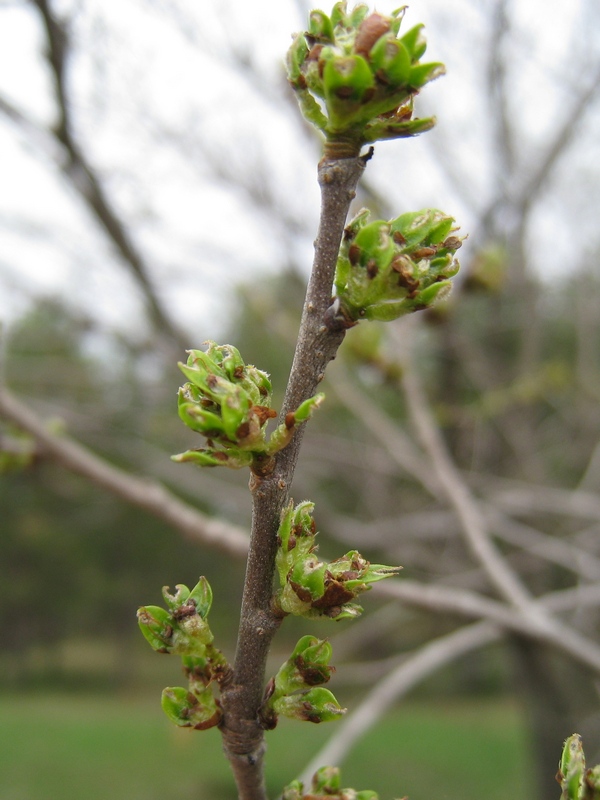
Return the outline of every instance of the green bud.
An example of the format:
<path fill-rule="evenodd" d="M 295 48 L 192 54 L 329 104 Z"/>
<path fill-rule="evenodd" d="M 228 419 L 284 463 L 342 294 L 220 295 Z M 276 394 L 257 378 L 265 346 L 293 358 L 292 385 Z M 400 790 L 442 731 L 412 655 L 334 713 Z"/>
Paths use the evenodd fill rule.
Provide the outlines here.
<path fill-rule="evenodd" d="M 332 721 L 343 715 L 346 710 L 341 707 L 334 696 L 329 690 L 322 687 L 316 687 L 294 695 L 280 697 L 274 701 L 273 706 L 276 713 L 295 719 L 317 723 Z"/>
<path fill-rule="evenodd" d="M 173 621 L 171 615 L 161 607 L 154 606 L 140 607 L 137 612 L 138 624 L 142 633 L 151 646 L 155 651 L 165 653 L 170 652 L 173 640 Z"/>
<path fill-rule="evenodd" d="M 390 222 L 392 235 L 400 236 L 404 252 L 408 252 L 417 247 L 439 243 L 447 236 L 452 229 L 454 220 L 435 209 L 427 209 L 421 211 L 404 213 Z"/>
<path fill-rule="evenodd" d="M 327 569 L 327 564 L 318 560 L 315 556 L 309 556 L 296 562 L 293 567 L 289 579 L 292 583 L 296 585 L 295 591 L 309 597 L 313 600 L 321 598 L 325 591 L 325 573 Z"/>
<path fill-rule="evenodd" d="M 313 792 L 322 794 L 331 795 L 339 794 L 341 791 L 341 776 L 339 768 L 327 766 L 318 769 L 312 779 L 312 788 Z"/>
<path fill-rule="evenodd" d="M 424 26 L 423 24 L 417 24 L 401 37 L 400 41 L 406 49 L 409 54 L 412 61 L 417 61 L 424 55 L 427 45 L 423 32 Z"/>
<path fill-rule="evenodd" d="M 307 556 L 314 547 L 316 528 L 312 515 L 315 504 L 307 500 L 294 507 L 292 500 L 282 511 L 280 526 L 278 530 L 278 552 L 277 556 L 281 562 L 278 566 L 281 582 L 285 582 L 289 570 L 296 561 Z"/>
<path fill-rule="evenodd" d="M 368 588 L 368 584 L 397 575 L 403 567 L 391 567 L 377 564 L 377 565 L 370 564 L 358 551 L 353 550 L 336 560 L 329 563 L 329 570 L 336 579 L 341 580 L 348 590 L 356 592 L 363 591 Z"/>
<path fill-rule="evenodd" d="M 378 800 L 378 794 L 370 790 L 357 791 L 350 788 L 341 788 L 341 779 L 339 769 L 334 767 L 321 767 L 314 775 L 311 782 L 311 792 L 305 795 L 303 782 L 294 781 L 285 788 L 281 800 L 326 800 L 330 798 L 334 800 Z"/>
<path fill-rule="evenodd" d="M 306 85 L 306 80 L 302 73 L 302 68 L 309 52 L 309 47 L 304 34 L 299 34 L 294 37 L 293 42 L 287 53 L 286 64 L 289 81 L 293 88 L 300 92 Z"/>
<path fill-rule="evenodd" d="M 287 57 L 288 78 L 297 95 L 303 115 L 326 135 L 326 152 L 333 157 L 348 157 L 359 153 L 362 144 L 378 140 L 415 135 L 430 128 L 434 122 L 433 118 L 424 122 L 412 119 L 412 99 L 425 84 L 443 72 L 443 64 L 420 64 L 419 60 L 426 50 L 426 44 L 420 24 L 399 38 L 404 7 L 398 8 L 389 16 L 370 11 L 367 5 L 359 4 L 349 13 L 345 2 L 335 4 L 330 17 L 320 10 L 311 11 L 306 32 L 295 37 Z M 317 98 L 324 100 L 324 108 L 317 102 Z"/>
<path fill-rule="evenodd" d="M 445 74 L 445 64 L 437 62 L 419 64 L 411 67 L 407 82 L 409 86 L 419 89 L 429 82 Z"/>
<path fill-rule="evenodd" d="M 285 422 L 277 427 L 273 432 L 265 449 L 265 451 L 268 455 L 272 455 L 286 447 L 289 444 L 298 425 L 308 420 L 312 415 L 320 406 L 325 398 L 324 392 L 318 394 L 304 401 L 294 412 L 290 412 L 286 415 Z"/>
<path fill-rule="evenodd" d="M 316 530 L 312 515 L 315 505 L 308 500 L 294 507 L 292 502 L 283 510 L 278 536 L 278 548 L 276 556 L 276 563 L 281 589 L 277 596 L 279 607 L 286 613 L 309 617 L 325 616 L 336 619 L 353 618 L 361 614 L 362 608 L 352 602 L 359 594 L 369 588 L 369 584 L 397 574 L 401 568 L 381 565 L 372 565 L 354 550 L 331 562 L 320 561 L 316 555 Z"/>
<path fill-rule="evenodd" d="M 178 398 L 178 413 L 181 420 L 191 429 L 208 437 L 219 437 L 225 433 L 225 428 L 222 420 L 220 416 L 195 403 L 189 402 L 187 393 L 184 388 L 180 388 Z"/>
<path fill-rule="evenodd" d="M 323 80 L 325 97 L 330 107 L 330 111 L 336 112 L 342 116 L 348 113 L 348 107 L 361 101 L 364 97 L 366 92 L 374 86 L 374 79 L 370 68 L 365 59 L 359 55 L 341 56 L 329 59 L 324 63 Z"/>
<path fill-rule="evenodd" d="M 261 428 L 268 417 L 262 412 L 257 414 L 256 408 L 269 408 L 271 385 L 267 374 L 253 367 L 245 365 L 237 349 L 230 345 L 219 346 L 209 341 L 207 351 L 190 350 L 187 364 L 178 364 L 181 370 L 190 382 L 180 390 L 178 404 L 180 418 L 191 428 L 211 439 L 216 439 L 226 449 L 248 438 L 249 433 L 260 439 Z"/>
<path fill-rule="evenodd" d="M 430 130 L 436 125 L 436 117 L 424 118 L 416 118 L 406 120 L 401 114 L 399 118 L 391 117 L 387 117 L 382 120 L 367 124 L 365 131 L 365 143 L 369 143 L 384 140 L 402 138 L 409 138 Z"/>
<path fill-rule="evenodd" d="M 357 4 L 347 16 L 349 27 L 358 28 L 360 29 L 361 24 L 369 13 L 369 7 L 365 4 Z"/>
<path fill-rule="evenodd" d="M 306 400 L 293 412 L 294 424 L 296 425 L 306 421 L 311 417 L 315 410 L 319 408 L 325 398 L 325 393 L 318 393 L 318 394 Z"/>
<path fill-rule="evenodd" d="M 370 51 L 370 59 L 372 66 L 380 80 L 385 80 L 393 84 L 408 85 L 411 72 L 411 56 L 403 43 L 395 38 L 393 34 L 380 37 Z"/>
<path fill-rule="evenodd" d="M 246 366 L 242 358 L 238 349 L 231 345 L 226 344 L 220 347 L 213 342 L 209 342 L 209 349 L 208 351 L 219 364 L 226 376 L 231 381 L 240 380 L 240 372 L 243 377 Z"/>
<path fill-rule="evenodd" d="M 190 590 L 185 584 L 177 584 L 175 594 L 169 594 L 167 586 L 163 587 L 162 592 L 163 597 L 168 607 L 172 611 L 186 603 L 190 595 Z"/>
<path fill-rule="evenodd" d="M 350 23 L 347 12 L 347 5 L 346 0 L 342 0 L 341 2 L 336 2 L 332 10 L 331 17 L 331 22 L 334 27 L 347 27 Z"/>
<path fill-rule="evenodd" d="M 573 734 L 565 740 L 559 767 L 558 779 L 561 785 L 562 791 L 561 800 L 582 800 L 584 787 L 585 759 L 581 736 L 577 734 Z"/>
<path fill-rule="evenodd" d="M 257 405 L 269 406 L 271 401 L 272 385 L 268 374 L 252 365 L 248 365 L 243 373 L 240 382 L 242 386 L 249 394 L 253 403 Z"/>
<path fill-rule="evenodd" d="M 277 595 L 277 603 L 282 612 L 296 616 L 303 616 L 309 618 L 313 618 L 321 615 L 312 609 L 310 592 L 305 593 L 306 598 L 299 596 L 303 593 L 301 587 L 295 586 L 289 581 L 286 581 Z"/>
<path fill-rule="evenodd" d="M 188 356 L 186 364 L 178 363 L 179 368 L 189 380 L 203 390 L 207 388 L 206 379 L 208 375 L 214 374 L 226 379 L 226 374 L 212 356 L 209 351 L 213 342 L 207 342 L 208 348 L 206 352 L 198 349 L 187 350 Z"/>
<path fill-rule="evenodd" d="M 600 764 L 586 771 L 585 776 L 585 784 L 587 792 L 586 798 L 590 800 L 600 800 Z"/>
<path fill-rule="evenodd" d="M 303 796 L 303 783 L 299 781 L 295 780 L 284 789 L 282 796 L 282 800 L 302 800 Z"/>
<path fill-rule="evenodd" d="M 293 547 L 295 543 L 290 543 L 290 539 L 292 531 L 292 523 L 294 511 L 293 502 L 291 500 L 282 512 L 280 525 L 278 531 L 278 541 L 280 549 L 287 553 L 287 551 Z M 310 505 L 314 507 L 314 503 Z"/>
<path fill-rule="evenodd" d="M 170 594 L 167 587 L 163 587 L 163 596 L 169 610 L 154 606 L 141 607 L 138 611 L 138 622 L 142 632 L 153 648 L 158 651 L 199 658 L 207 658 L 206 647 L 212 643 L 214 637 L 206 620 L 212 601 L 212 591 L 204 576 L 199 582 L 191 591 L 184 584 L 177 584 L 175 594 Z"/>
<path fill-rule="evenodd" d="M 300 108 L 303 117 L 320 131 L 324 133 L 327 131 L 328 123 L 328 119 L 323 113 L 320 105 L 316 99 L 306 90 L 298 90 L 296 95 Z"/>
<path fill-rule="evenodd" d="M 186 675 L 196 681 L 200 681 L 206 685 L 210 682 L 212 675 L 211 664 L 207 652 L 208 648 L 204 648 L 204 656 L 198 655 L 193 656 L 189 655 L 181 655 L 182 668 Z"/>
<path fill-rule="evenodd" d="M 171 456 L 171 460 L 177 463 L 193 463 L 199 466 L 225 466 L 234 469 L 238 469 L 252 465 L 254 459 L 252 453 L 241 451 L 233 448 L 229 453 L 222 450 L 201 449 L 197 450 L 190 450 L 183 453 Z"/>
<path fill-rule="evenodd" d="M 203 730 L 217 725 L 221 719 L 222 713 L 216 702 L 211 690 L 207 688 L 202 691 L 193 692 L 181 687 L 170 687 L 163 690 L 161 703 L 164 711 L 171 721 L 181 727 L 191 727 L 198 730 Z"/>
<path fill-rule="evenodd" d="M 390 224 L 379 219 L 362 227 L 356 235 L 353 246 L 358 250 L 358 262 L 361 266 L 365 266 L 372 260 L 377 267 L 382 267 L 390 261 L 394 251 L 394 243 L 390 236 Z"/>
<path fill-rule="evenodd" d="M 320 640 L 312 636 L 304 636 L 298 642 L 291 656 L 282 666 L 275 677 L 275 685 L 274 698 L 325 683 L 329 680 L 334 668 L 329 666 L 332 653 L 331 645 L 325 640 Z"/>
<path fill-rule="evenodd" d="M 198 583 L 194 586 L 189 595 L 187 602 L 194 601 L 197 612 L 202 618 L 206 618 L 210 610 L 212 604 L 213 596 L 212 590 L 210 585 L 205 577 L 201 576 Z"/>
<path fill-rule="evenodd" d="M 388 222 L 380 221 L 368 222 L 363 212 L 347 228 L 338 259 L 335 280 L 338 307 L 335 318 L 345 320 L 346 328 L 362 318 L 386 321 L 428 307 L 449 293 L 451 286 L 449 279 L 455 275 L 459 266 L 453 255 L 462 243 L 462 238 L 450 234 L 455 230 L 454 219 L 437 210 L 428 210 L 408 213 Z"/>
<path fill-rule="evenodd" d="M 330 19 L 325 13 L 319 10 L 312 10 L 309 15 L 309 28 L 308 32 L 315 41 L 322 43 L 332 43 L 334 39 L 333 27 Z"/>
<path fill-rule="evenodd" d="M 230 345 L 218 345 L 209 341 L 207 351 L 190 350 L 187 364 L 178 365 L 189 381 L 178 392 L 178 413 L 183 422 L 190 428 L 206 437 L 208 446 L 189 450 L 172 457 L 175 462 L 191 462 L 201 466 L 225 466 L 235 469 L 250 466 L 257 475 L 266 475 L 272 466 L 272 455 L 289 444 L 297 425 L 308 420 L 325 396 L 321 393 L 303 402 L 297 410 L 287 415 L 285 420 L 266 441 L 266 423 L 278 414 L 270 407 L 272 386 L 268 374 L 251 365 L 245 365 L 238 350 Z"/>

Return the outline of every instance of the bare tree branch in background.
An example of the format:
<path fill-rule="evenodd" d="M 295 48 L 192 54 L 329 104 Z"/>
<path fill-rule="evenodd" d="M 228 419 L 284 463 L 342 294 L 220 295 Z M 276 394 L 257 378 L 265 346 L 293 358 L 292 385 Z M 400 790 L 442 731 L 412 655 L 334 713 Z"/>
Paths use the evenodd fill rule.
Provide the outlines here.
<path fill-rule="evenodd" d="M 355 709 L 338 727 L 335 733 L 305 768 L 300 779 L 306 781 L 322 763 L 341 764 L 349 754 L 353 746 L 389 711 L 391 706 L 440 668 L 474 650 L 482 648 L 502 637 L 502 628 L 496 625 L 486 617 L 483 621 L 459 628 L 451 633 L 429 642 L 414 652 L 408 654 L 402 662 L 374 685 Z M 569 596 L 564 592 L 544 599 L 544 605 L 566 608 L 570 602 L 577 606 L 584 598 Z M 387 594 L 396 594 L 397 585 L 376 587 L 378 591 Z M 600 587 L 596 586 L 589 600 L 594 603 L 600 603 Z M 449 597 L 442 592 L 439 597 L 439 611 L 443 610 Z M 411 596 L 410 588 L 405 594 Z"/>
<path fill-rule="evenodd" d="M 121 257 L 143 294 L 152 324 L 165 335 L 181 350 L 190 345 L 187 336 L 176 325 L 167 313 L 150 277 L 151 270 L 129 233 L 127 227 L 109 198 L 96 171 L 76 137 L 73 124 L 68 84 L 68 65 L 70 46 L 67 24 L 59 19 L 48 0 L 30 0 L 39 10 L 46 34 L 46 55 L 53 76 L 58 118 L 56 126 L 49 132 L 62 147 L 66 157 L 61 164 L 63 173 L 71 185 L 82 198 L 98 224 Z M 0 109 L 20 124 L 25 124 L 25 116 L 4 101 Z M 31 130 L 29 123 L 26 129 Z"/>
<path fill-rule="evenodd" d="M 241 529 L 203 514 L 178 498 L 157 482 L 144 478 L 137 477 L 108 463 L 79 444 L 65 436 L 55 434 L 33 413 L 26 408 L 25 404 L 16 399 L 5 388 L 0 388 L 0 415 L 34 436 L 42 454 L 49 455 L 63 466 L 126 501 L 156 516 L 171 525 L 183 535 L 236 558 L 247 556 L 248 537 Z"/>
<path fill-rule="evenodd" d="M 507 57 L 516 30 L 506 0 L 494 3 L 487 76 L 492 109 L 491 162 L 498 157 L 489 205 L 483 206 L 454 160 L 442 161 L 441 170 L 476 217 L 479 231 L 468 243 L 483 248 L 498 241 L 506 247 L 506 298 L 492 298 L 482 313 L 494 314 L 513 292 L 510 319 L 521 360 L 501 361 L 490 346 L 450 320 L 441 334 L 423 324 L 419 334 L 436 343 L 429 350 L 432 372 L 447 355 L 451 372 L 458 362 L 467 391 L 444 395 L 438 418 L 438 402 L 413 363 L 403 365 L 404 397 L 410 413 L 408 422 L 400 394 L 390 414 L 384 396 L 394 388 L 378 374 L 374 392 L 344 365 L 335 364 L 329 395 L 340 403 L 321 433 L 305 442 L 307 467 L 296 482 L 296 491 L 316 496 L 325 533 L 353 544 L 371 534 L 373 545 L 396 556 L 418 576 L 375 587 L 374 595 L 410 610 L 405 615 L 451 615 L 477 622 L 425 641 L 398 664 L 394 652 L 377 666 L 396 665 L 347 721 L 320 757 L 338 761 L 391 704 L 435 670 L 495 640 L 510 648 L 511 637 L 520 636 L 537 648 L 548 646 L 591 672 L 600 672 L 600 649 L 595 640 L 600 590 L 600 553 L 596 545 L 600 515 L 597 439 L 578 489 L 557 488 L 550 472 L 542 426 L 562 417 L 568 434 L 569 414 L 582 416 L 581 407 L 567 408 L 550 396 L 543 420 L 534 426 L 528 405 L 506 403 L 506 411 L 486 415 L 483 401 L 537 370 L 543 355 L 536 300 L 543 290 L 532 276 L 527 240 L 533 215 L 597 105 L 600 71 L 573 91 L 568 111 L 533 159 L 527 149 L 531 145 L 511 115 L 511 76 Z M 36 148 L 57 163 L 117 252 L 144 295 L 152 323 L 180 348 L 190 343 L 170 316 L 152 277 L 152 268 L 108 193 L 84 143 L 78 140 L 68 79 L 69 53 L 68 22 L 60 18 L 50 0 L 30 0 L 39 10 L 47 40 L 47 62 L 53 74 L 58 121 L 54 131 L 37 124 L 11 102 L 0 97 L 0 110 Z M 186 536 L 235 558 L 246 557 L 249 540 L 242 529 L 203 514 L 157 483 L 124 472 L 64 436 L 53 434 L 28 410 L 29 405 L 0 388 L 0 416 L 34 435 L 41 454 L 162 520 Z M 152 132 L 189 156 L 190 169 L 237 189 L 249 206 L 263 212 L 273 236 L 281 234 L 290 263 L 293 243 L 305 236 L 307 219 L 280 202 L 266 152 L 258 145 L 260 168 L 243 170 L 211 141 L 195 141 L 195 133 L 151 122 Z M 258 622 L 269 638 L 279 625 L 266 603 L 267 594 L 245 598 L 242 642 L 229 707 L 244 705 L 246 730 L 229 730 L 231 752 L 255 722 L 249 718 L 258 696 L 241 698 L 236 687 L 248 672 L 264 669 L 264 653 L 254 644 Z M 587 315 L 579 321 L 578 382 L 587 386 L 589 405 L 598 397 L 595 294 L 582 287 L 579 303 L 587 303 Z M 287 492 L 296 452 L 291 448 L 277 477 L 281 485 L 256 486 L 256 521 L 267 509 L 271 536 Z M 270 103 L 277 92 L 260 83 L 260 72 L 251 54 L 233 40 L 218 54 Z M 213 472 L 209 482 L 196 495 L 222 508 L 228 496 L 228 483 Z M 265 337 L 284 342 L 291 327 L 287 318 L 265 310 Z M 350 411 L 351 425 L 363 437 L 354 444 L 334 427 Z M 472 444 L 460 427 L 484 430 L 471 461 L 460 456 Z M 486 450 L 492 437 L 510 454 L 509 467 L 496 468 L 492 446 Z M 208 32 L 192 30 L 186 15 L 174 24 L 201 45 Z M 264 576 L 272 551 L 272 540 L 252 566 Z M 382 208 L 387 204 L 374 181 L 361 191 Z M 391 344 L 400 354 L 410 346 L 410 325 Z M 131 448 L 125 435 L 115 449 L 124 454 Z M 558 592 L 552 569 L 569 588 Z M 285 410 L 296 408 L 300 398 L 289 396 Z M 332 489 L 332 470 L 343 483 Z M 445 442 L 442 424 L 451 429 Z M 490 587 L 501 600 L 489 598 Z"/>
<path fill-rule="evenodd" d="M 360 703 L 339 725 L 335 733 L 313 758 L 303 771 L 299 779 L 307 783 L 315 771 L 322 763 L 340 765 L 348 755 L 354 745 L 389 711 L 391 706 L 437 670 L 450 662 L 459 658 L 496 640 L 500 635 L 500 630 L 488 622 L 480 622 L 459 629 L 438 639 L 429 642 L 417 651 L 409 655 L 401 664 L 373 686 Z"/>

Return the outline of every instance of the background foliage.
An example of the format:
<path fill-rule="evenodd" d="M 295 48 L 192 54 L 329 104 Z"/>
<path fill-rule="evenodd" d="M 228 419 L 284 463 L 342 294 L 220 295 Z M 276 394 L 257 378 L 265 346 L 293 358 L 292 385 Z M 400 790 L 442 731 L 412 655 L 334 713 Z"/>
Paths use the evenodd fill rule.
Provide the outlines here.
<path fill-rule="evenodd" d="M 17 166 L 2 203 L 0 280 L 5 300 L 3 381 L 26 405 L 118 466 L 159 479 L 202 510 L 247 527 L 250 504 L 244 476 L 203 472 L 170 463 L 168 456 L 192 444 L 175 413 L 178 357 L 210 336 L 239 346 L 246 361 L 270 372 L 278 399 L 289 369 L 317 210 L 312 176 L 318 145 L 301 129 L 278 67 L 290 30 L 301 28 L 299 3 L 282 3 L 282 19 L 269 33 L 237 4 L 204 3 L 202 14 L 179 3 L 130 2 L 119 20 L 94 2 L 49 4 L 41 2 L 4 3 L 5 28 L 23 35 L 23 84 L 5 74 L 0 95 L 0 137 Z M 356 207 L 367 199 L 381 210 L 436 205 L 450 210 L 471 234 L 463 249 L 461 278 L 449 304 L 386 332 L 375 323 L 352 330 L 326 384 L 327 402 L 311 424 L 294 490 L 295 499 L 315 499 L 324 556 L 360 544 L 374 561 L 404 564 L 404 578 L 493 595 L 486 577 L 467 550 L 455 514 L 428 483 L 428 469 L 402 387 L 404 341 L 412 341 L 420 379 L 454 462 L 480 506 L 500 550 L 534 596 L 597 585 L 600 578 L 599 300 L 597 222 L 600 58 L 597 4 L 583 1 L 562 20 L 546 5 L 545 19 L 534 29 L 534 5 L 499 2 L 422 5 L 432 50 L 449 68 L 430 101 L 441 121 L 428 140 L 401 143 L 395 153 L 380 144 Z M 0 685 L 6 695 L 40 690 L 110 690 L 130 699 L 156 687 L 172 665 L 155 664 L 139 641 L 133 613 L 139 604 L 157 602 L 158 587 L 208 576 L 218 595 L 211 616 L 230 657 L 243 566 L 179 536 L 167 526 L 62 469 L 6 419 L 0 429 L 3 452 L 32 452 L 25 470 L 6 468 L 0 481 L 1 619 L 6 634 L 0 654 Z M 590 762 L 600 761 L 598 698 L 593 676 L 564 655 L 513 633 L 453 664 L 415 690 L 417 698 L 440 697 L 440 717 L 426 705 L 406 721 L 393 717 L 364 745 L 372 762 L 384 738 L 406 754 L 406 780 L 399 785 L 371 784 L 384 795 L 431 796 L 437 788 L 409 784 L 419 752 L 432 752 L 446 724 L 457 741 L 477 726 L 480 756 L 466 737 L 456 759 L 467 756 L 455 796 L 491 794 L 486 754 L 498 752 L 495 737 L 526 743 L 529 762 L 537 764 L 538 796 L 550 798 L 561 739 L 576 729 L 584 734 Z M 364 687 L 408 654 L 463 622 L 455 612 L 430 612 L 373 592 L 367 601 L 369 616 L 352 631 L 341 625 L 332 638 L 339 668 L 337 695 L 351 706 Z M 60 698 L 5 700 L 4 728 L 12 742 L 27 707 L 44 729 L 72 713 Z M 63 96 L 45 55 L 48 14 L 56 15 L 70 31 Z M 562 614 L 570 625 L 598 640 L 598 606 L 579 604 Z M 465 698 L 494 698 L 488 714 L 499 724 L 483 747 L 485 724 Z M 143 703 L 123 718 L 124 741 L 141 734 L 127 727 L 134 716 L 148 732 L 154 718 Z M 7 772 L 6 797 L 43 796 L 44 788 L 24 789 L 16 772 Z M 296 621 L 277 638 L 273 663 L 304 627 Z M 507 772 L 522 774 L 523 748 L 507 745 Z M 81 695 L 73 708 L 84 702 L 97 730 L 98 703 Z M 73 730 L 68 721 L 55 735 L 68 751 Z M 43 752 L 50 735 L 9 758 Z M 59 137 L 61 119 L 72 135 Z M 81 785 L 95 783 L 88 769 Z M 81 181 L 82 164 L 93 178 Z"/>

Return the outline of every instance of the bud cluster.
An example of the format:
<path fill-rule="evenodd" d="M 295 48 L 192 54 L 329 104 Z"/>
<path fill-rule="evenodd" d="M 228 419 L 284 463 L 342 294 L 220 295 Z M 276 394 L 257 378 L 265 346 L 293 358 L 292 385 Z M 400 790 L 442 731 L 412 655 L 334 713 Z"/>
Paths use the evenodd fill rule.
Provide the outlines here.
<path fill-rule="evenodd" d="M 259 715 L 264 728 L 271 729 L 275 727 L 280 714 L 292 718 L 317 723 L 335 720 L 345 713 L 332 693 L 321 685 L 328 682 L 334 669 L 329 663 L 332 653 L 331 645 L 326 641 L 307 635 L 300 639 L 290 657 L 281 667 L 275 677 L 270 680 L 265 691 L 265 698 Z"/>
<path fill-rule="evenodd" d="M 197 585 L 191 590 L 183 584 L 177 585 L 175 594 L 169 594 L 168 587 L 163 587 L 163 596 L 168 609 L 156 606 L 141 607 L 137 613 L 139 626 L 144 636 L 156 652 L 180 655 L 188 681 L 188 688 L 170 687 L 164 690 L 162 696 L 162 707 L 169 718 L 179 726 L 205 729 L 217 725 L 222 715 L 219 703 L 213 693 L 213 684 L 222 685 L 230 676 L 230 668 L 221 652 L 213 646 L 213 635 L 206 620 L 212 603 L 212 590 L 207 580 L 202 576 Z"/>
<path fill-rule="evenodd" d="M 357 791 L 351 788 L 341 789 L 341 782 L 340 769 L 333 767 L 321 767 L 312 778 L 311 792 L 304 793 L 304 784 L 296 779 L 284 789 L 282 800 L 378 800 L 378 794 L 370 790 Z"/>
<path fill-rule="evenodd" d="M 296 36 L 289 50 L 287 60 L 288 80 L 296 92 L 303 116 L 325 134 L 329 146 L 334 145 L 332 156 L 342 158 L 357 155 L 361 145 L 381 140 L 413 136 L 434 127 L 435 118 L 413 119 L 413 99 L 422 87 L 446 71 L 442 63 L 420 63 L 427 47 L 421 23 L 399 36 L 401 22 L 406 6 L 398 9 L 388 16 L 376 12 L 370 13 L 367 4 L 358 4 L 349 13 L 345 1 L 336 3 L 330 16 L 319 10 L 310 11 L 308 30 Z"/>
<path fill-rule="evenodd" d="M 327 617 L 338 620 L 358 617 L 363 607 L 353 602 L 360 593 L 370 588 L 369 584 L 397 574 L 401 568 L 370 564 L 358 551 L 354 550 L 331 562 L 321 561 L 317 556 L 316 529 L 312 514 L 315 505 L 309 501 L 305 501 L 294 507 L 292 501 L 284 510 L 278 533 L 278 545 L 276 564 L 281 588 L 276 597 L 276 603 L 283 612 L 310 618 Z"/>
<path fill-rule="evenodd" d="M 600 765 L 586 769 L 586 765 L 581 736 L 577 733 L 566 738 L 556 778 L 562 789 L 561 800 L 600 800 Z"/>
<path fill-rule="evenodd" d="M 191 350 L 186 364 L 179 363 L 179 367 L 189 382 L 179 389 L 178 409 L 180 418 L 188 427 L 206 437 L 207 447 L 187 451 L 171 458 L 179 462 L 191 461 L 201 466 L 226 466 L 232 468 L 249 467 L 258 474 L 266 474 L 272 466 L 271 456 L 289 443 L 297 425 L 307 420 L 323 400 L 324 395 L 319 394 L 307 400 L 294 412 L 289 413 L 282 424 L 274 430 L 267 442 L 266 437 L 266 423 L 278 414 L 271 406 L 271 383 L 268 374 L 244 362 L 236 347 L 208 342 L 207 351 Z"/>
<path fill-rule="evenodd" d="M 327 323 L 331 326 L 349 327 L 361 319 L 389 321 L 409 313 L 430 307 L 436 300 L 447 296 L 451 287 L 450 279 L 459 271 L 459 263 L 454 257 L 462 242 L 462 238 L 456 235 L 455 220 L 434 208 L 415 212 L 406 213 L 388 222 L 380 220 L 369 221 L 369 212 L 363 209 L 346 227 L 337 262 L 335 279 L 336 297 L 327 314 Z"/>

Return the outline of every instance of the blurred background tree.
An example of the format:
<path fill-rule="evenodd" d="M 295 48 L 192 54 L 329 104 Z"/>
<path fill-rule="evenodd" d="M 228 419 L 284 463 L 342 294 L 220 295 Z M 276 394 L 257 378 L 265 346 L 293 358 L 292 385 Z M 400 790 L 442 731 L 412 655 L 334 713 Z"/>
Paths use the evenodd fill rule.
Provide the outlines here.
<path fill-rule="evenodd" d="M 187 504 L 246 529 L 250 504 L 244 478 L 173 465 L 167 456 L 191 445 L 174 412 L 179 358 L 208 337 L 239 345 L 245 360 L 270 372 L 281 393 L 289 368 L 318 210 L 314 172 L 320 146 L 302 126 L 279 65 L 292 31 L 302 29 L 308 6 L 300 0 L 278 3 L 204 2 L 200 9 L 178 0 L 128 0 L 115 9 L 99 2 L 12 1 L 0 4 L 0 137 L 5 165 L 0 210 L 0 310 L 4 316 L 3 385 L 56 432 L 64 431 L 114 466 L 163 482 Z M 600 10 L 593 0 L 573 4 L 493 2 L 423 0 L 418 17 L 426 22 L 432 55 L 446 62 L 449 75 L 431 89 L 440 124 L 429 136 L 390 148 L 379 144 L 355 207 L 367 201 L 381 216 L 430 204 L 449 210 L 470 233 L 456 290 L 447 305 L 384 329 L 374 323 L 352 330 L 326 384 L 327 403 L 311 425 L 293 492 L 316 500 L 324 554 L 334 539 L 356 547 L 368 532 L 372 560 L 405 565 L 404 582 L 476 593 L 482 604 L 498 593 L 465 541 L 460 517 L 441 491 L 435 465 L 415 422 L 415 394 L 405 380 L 415 375 L 459 474 L 508 565 L 534 598 L 556 594 L 562 621 L 597 643 L 600 572 L 600 339 L 598 262 Z M 153 601 L 157 586 L 208 577 L 218 593 L 212 619 L 232 636 L 244 563 L 178 534 L 161 519 L 112 496 L 56 462 L 37 438 L 25 436 L 1 402 L 0 444 L 5 455 L 0 491 L 2 578 L 0 618 L 10 634 L 0 653 L 2 687 L 122 687 L 157 682 L 132 617 L 138 604 Z M 508 624 L 468 652 L 446 649 L 441 673 L 423 683 L 423 695 L 517 697 L 528 722 L 539 798 L 551 797 L 560 742 L 575 729 L 584 734 L 590 761 L 600 760 L 597 672 Z M 352 694 L 435 642 L 462 630 L 465 615 L 456 607 L 376 590 L 366 622 L 336 635 L 335 656 L 354 663 L 337 674 Z M 13 469 L 15 452 L 28 452 L 26 468 Z M 299 629 L 290 624 L 281 637 L 292 639 Z"/>

